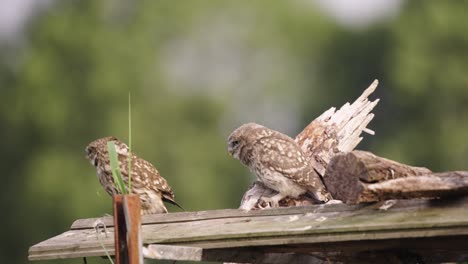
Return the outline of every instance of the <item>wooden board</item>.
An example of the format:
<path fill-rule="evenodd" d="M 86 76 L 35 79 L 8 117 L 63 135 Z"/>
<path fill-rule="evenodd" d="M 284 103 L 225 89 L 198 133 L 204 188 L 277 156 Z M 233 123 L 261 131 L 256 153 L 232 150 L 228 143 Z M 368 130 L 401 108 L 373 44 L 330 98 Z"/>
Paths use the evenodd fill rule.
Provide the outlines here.
<path fill-rule="evenodd" d="M 392 207 L 387 210 L 379 210 L 380 204 L 350 206 L 341 204 L 337 205 L 317 205 L 305 207 L 285 208 L 248 212 L 237 210 L 220 210 L 200 212 L 190 212 L 155 215 L 144 217 L 142 229 L 144 244 L 180 245 L 201 248 L 205 250 L 255 247 L 269 252 L 280 251 L 285 252 L 312 251 L 326 254 L 328 248 L 333 248 L 333 254 L 356 253 L 365 248 L 373 248 L 386 249 L 395 247 L 395 240 L 403 245 L 416 247 L 425 243 L 410 244 L 404 242 L 417 239 L 438 247 L 437 255 L 450 251 L 453 247 L 447 240 L 457 241 L 458 245 L 468 245 L 468 197 L 459 199 L 433 200 L 413 200 L 399 201 Z M 71 230 L 33 246 L 29 252 L 29 260 L 35 260 L 84 257 L 82 256 L 104 256 L 104 251 L 97 240 L 96 233 L 92 226 L 97 219 L 86 219 L 74 222 Z M 105 217 L 103 222 L 107 224 L 108 238 L 101 235 L 103 244 L 113 253 L 113 228 Z M 462 256 L 463 249 L 457 248 L 458 255 Z M 425 255 L 437 252 L 425 250 Z M 358 240 L 361 247 L 353 248 Z M 464 251 L 468 254 L 468 246 Z"/>

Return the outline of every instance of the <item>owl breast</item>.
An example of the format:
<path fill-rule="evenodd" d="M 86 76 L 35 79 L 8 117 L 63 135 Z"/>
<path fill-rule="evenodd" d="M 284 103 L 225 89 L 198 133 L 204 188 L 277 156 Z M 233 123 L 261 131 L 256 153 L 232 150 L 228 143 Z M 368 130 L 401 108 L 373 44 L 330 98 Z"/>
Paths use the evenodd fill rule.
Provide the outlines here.
<path fill-rule="evenodd" d="M 303 187 L 294 182 L 293 180 L 285 176 L 279 172 L 271 170 L 262 166 L 255 166 L 254 172 L 256 175 L 258 180 L 262 182 L 267 187 L 274 190 L 287 196 L 293 197 L 297 197 L 305 193 L 307 190 Z"/>

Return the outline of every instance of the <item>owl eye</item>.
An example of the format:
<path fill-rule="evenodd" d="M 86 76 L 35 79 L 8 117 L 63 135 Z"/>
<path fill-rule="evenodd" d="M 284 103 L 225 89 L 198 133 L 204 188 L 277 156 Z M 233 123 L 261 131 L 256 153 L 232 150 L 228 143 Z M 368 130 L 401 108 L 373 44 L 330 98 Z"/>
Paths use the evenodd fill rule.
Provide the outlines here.
<path fill-rule="evenodd" d="M 231 147 L 234 147 L 238 145 L 239 143 L 239 141 L 237 140 L 235 140 L 231 142 Z"/>

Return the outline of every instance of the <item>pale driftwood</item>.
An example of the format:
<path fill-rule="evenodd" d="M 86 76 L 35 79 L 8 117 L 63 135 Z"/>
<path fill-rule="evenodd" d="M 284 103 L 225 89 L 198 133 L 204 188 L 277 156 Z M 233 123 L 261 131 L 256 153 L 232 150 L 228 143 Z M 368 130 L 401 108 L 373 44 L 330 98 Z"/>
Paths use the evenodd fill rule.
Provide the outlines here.
<path fill-rule="evenodd" d="M 347 103 L 342 106 L 338 111 L 333 107 L 326 111 L 309 124 L 303 131 L 296 136 L 295 140 L 302 149 L 309 157 L 314 169 L 318 172 L 320 176 L 324 177 L 326 168 L 332 157 L 340 153 L 352 151 L 362 140 L 361 134 L 364 132 L 374 135 L 374 132 L 366 127 L 374 116 L 371 112 L 378 103 L 379 99 L 369 102 L 368 97 L 374 92 L 378 85 L 378 80 L 375 80 L 363 93 L 360 97 L 351 104 Z M 270 197 L 276 193 L 258 182 L 255 182 L 246 192 L 243 197 L 240 208 L 251 208 L 253 204 L 255 209 L 264 209 L 266 205 L 258 204 L 259 199 L 263 196 Z M 307 196 L 303 196 L 295 199 L 289 197 L 280 202 L 279 207 L 298 206 L 318 203 L 318 202 Z"/>
<path fill-rule="evenodd" d="M 328 189 L 335 198 L 349 204 L 355 204 L 365 202 L 369 202 L 382 201 L 390 199 L 402 199 L 428 197 L 440 197 L 468 193 L 468 172 L 455 172 L 433 173 L 427 168 L 410 166 L 377 156 L 369 152 L 361 151 L 352 151 L 352 152 L 336 155 L 329 164 L 324 181 Z"/>
<path fill-rule="evenodd" d="M 367 200 L 372 200 L 403 199 L 427 197 L 441 197 L 463 195 L 468 195 L 468 171 L 454 171 L 450 172 L 437 173 L 421 176 L 413 176 L 405 178 L 390 180 L 368 185 L 367 187 L 368 191 L 364 195 Z"/>
<path fill-rule="evenodd" d="M 334 107 L 329 109 L 309 124 L 295 139 L 304 152 L 310 156 L 316 170 L 321 176 L 324 176 L 327 165 L 332 158 L 339 153 L 352 151 L 363 139 L 360 135 L 364 132 L 374 134 L 374 132 L 365 128 L 375 116 L 371 112 L 378 103 L 379 99 L 369 102 L 368 97 L 374 92 L 378 85 L 378 80 L 375 80 L 363 93 L 360 97 L 351 104 L 345 103 L 336 113 Z"/>
<path fill-rule="evenodd" d="M 306 253 L 323 260 L 327 259 L 349 263 L 355 258 L 361 258 L 370 252 L 392 250 L 404 250 L 421 256 L 423 260 L 436 259 L 440 262 L 455 261 L 468 261 L 468 197 L 460 199 L 432 200 L 401 200 L 386 211 L 379 210 L 375 205 L 313 205 L 305 207 L 280 208 L 247 212 L 239 210 L 218 210 L 202 212 L 189 212 L 155 215 L 143 220 L 142 231 L 144 244 L 159 244 L 201 248 L 205 250 L 217 249 L 232 250 L 231 255 L 242 254 L 241 248 L 266 253 Z M 31 247 L 29 253 L 29 260 L 73 258 L 88 256 L 101 256 L 105 254 L 94 231 L 93 224 L 98 219 L 88 219 L 75 222 L 76 228 Z M 113 227 L 107 226 L 107 238 L 103 234 L 101 241 L 113 254 Z M 177 255 L 173 252 L 170 258 L 177 260 Z M 238 257 L 229 261 L 238 261 Z M 427 250 L 431 248 L 438 250 Z"/>

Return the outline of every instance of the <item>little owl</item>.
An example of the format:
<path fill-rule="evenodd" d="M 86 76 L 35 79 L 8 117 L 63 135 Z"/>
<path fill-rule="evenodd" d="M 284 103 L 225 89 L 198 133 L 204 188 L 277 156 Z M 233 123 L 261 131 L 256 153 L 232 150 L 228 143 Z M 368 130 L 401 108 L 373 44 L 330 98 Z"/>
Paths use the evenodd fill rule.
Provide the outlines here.
<path fill-rule="evenodd" d="M 111 196 L 118 193 L 112 174 L 107 147 L 107 142 L 112 141 L 114 142 L 119 162 L 120 170 L 122 174 L 127 191 L 132 194 L 137 194 L 141 201 L 142 214 L 168 213 L 163 201 L 174 204 L 180 207 L 174 200 L 174 195 L 166 180 L 163 178 L 152 164 L 138 157 L 133 153 L 129 152 L 128 146 L 114 137 L 105 137 L 91 142 L 86 148 L 86 157 L 96 168 L 99 181 L 107 193 Z M 128 158 L 130 154 L 131 156 L 131 190 L 128 190 Z"/>
<path fill-rule="evenodd" d="M 286 197 L 291 197 L 296 198 L 305 193 L 320 201 L 325 202 L 329 201 L 331 197 L 321 180 L 320 176 L 317 174 L 300 148 L 293 139 L 281 133 L 260 125 L 253 123 L 249 123 L 241 126 L 232 132 L 228 139 L 228 149 L 229 153 L 256 174 L 257 180 L 278 193 L 270 198 L 263 197 L 262 200 L 274 207 L 278 206 L 279 201 Z"/>

